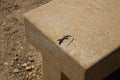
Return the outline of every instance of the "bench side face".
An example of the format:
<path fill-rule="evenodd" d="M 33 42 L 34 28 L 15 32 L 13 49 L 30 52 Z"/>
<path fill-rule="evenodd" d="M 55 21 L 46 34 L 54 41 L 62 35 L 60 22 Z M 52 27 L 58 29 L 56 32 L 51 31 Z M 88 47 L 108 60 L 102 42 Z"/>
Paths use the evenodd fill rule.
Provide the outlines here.
<path fill-rule="evenodd" d="M 90 68 L 86 71 L 86 79 L 84 80 L 102 80 L 116 70 L 120 68 L 120 61 L 119 63 L 120 59 L 120 46 L 119 48 L 112 52 L 111 55 L 108 56 L 103 59 Z"/>

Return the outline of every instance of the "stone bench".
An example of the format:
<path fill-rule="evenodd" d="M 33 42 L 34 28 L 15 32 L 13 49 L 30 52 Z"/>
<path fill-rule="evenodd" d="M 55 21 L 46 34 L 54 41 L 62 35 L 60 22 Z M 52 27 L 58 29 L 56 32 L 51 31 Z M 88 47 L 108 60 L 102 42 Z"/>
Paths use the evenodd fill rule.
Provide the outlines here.
<path fill-rule="evenodd" d="M 101 80 L 120 67 L 120 13 L 120 3 L 115 0 L 54 0 L 52 1 L 25 14 L 24 13 L 25 21 L 26 35 L 29 41 L 30 42 L 42 53 L 43 57 L 43 79 L 46 80 Z"/>

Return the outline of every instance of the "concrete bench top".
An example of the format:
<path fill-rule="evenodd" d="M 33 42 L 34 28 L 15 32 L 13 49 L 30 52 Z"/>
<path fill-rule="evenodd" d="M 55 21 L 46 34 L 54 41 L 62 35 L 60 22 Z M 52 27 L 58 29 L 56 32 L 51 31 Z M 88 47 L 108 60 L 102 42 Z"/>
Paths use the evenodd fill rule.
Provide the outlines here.
<path fill-rule="evenodd" d="M 51 43 L 64 52 L 82 67 L 85 69 L 87 69 L 103 59 L 113 54 L 111 53 L 120 47 L 120 1 L 118 0 L 54 0 L 44 5 L 25 14 L 25 19 L 31 23 L 40 33 L 41 34 L 43 34 Z M 70 37 L 66 40 L 65 40 L 59 45 L 57 40 L 62 38 L 65 35 L 70 35 L 73 37 Z M 56 47 L 55 49 L 54 47 L 49 50 L 53 49 L 55 51 L 51 51 L 57 54 Z M 51 45 L 47 43 L 45 44 L 43 40 L 43 43 L 50 48 L 52 46 L 48 46 Z M 60 53 L 57 55 L 61 55 L 64 53 Z M 39 37 L 39 35 L 32 35 L 35 36 Z M 36 43 L 39 43 L 39 39 L 38 42 L 36 39 Z M 74 38 L 74 39 L 71 43 L 72 38 Z M 40 34 L 39 33 L 36 32 L 36 34 Z M 71 42 L 70 44 L 68 43 Z"/>
<path fill-rule="evenodd" d="M 58 2 L 57 3 L 57 0 L 47 4 L 47 5 L 48 6 L 44 5 L 28 13 L 27 14 L 25 17 L 30 20 L 32 24 L 34 24 L 36 28 L 40 30 L 43 34 L 49 38 L 52 42 L 63 50 L 76 61 L 80 64 L 85 68 L 87 68 L 91 66 L 101 59 L 108 55 L 110 55 L 112 51 L 113 51 L 119 47 L 120 47 L 120 5 L 119 7 L 120 3 L 118 0 L 119 3 L 117 3 L 117 1 L 112 2 L 112 0 L 107 0 L 103 3 L 102 1 L 98 1 L 94 0 L 89 1 L 89 0 L 81 2 L 81 1 L 78 2 L 66 0 L 62 0 Z M 64 45 L 64 41 L 62 45 L 58 45 L 58 39 L 63 37 L 63 35 L 70 35 L 74 37 L 74 39 L 72 43 L 66 48 L 67 44 Z M 70 40 L 69 41 L 66 40 L 68 43 Z M 71 4 L 69 4 L 70 1 Z M 74 2 L 73 4 L 71 3 Z M 79 0 L 75 0 L 77 1 Z M 66 5 L 65 3 L 66 1 Z"/>

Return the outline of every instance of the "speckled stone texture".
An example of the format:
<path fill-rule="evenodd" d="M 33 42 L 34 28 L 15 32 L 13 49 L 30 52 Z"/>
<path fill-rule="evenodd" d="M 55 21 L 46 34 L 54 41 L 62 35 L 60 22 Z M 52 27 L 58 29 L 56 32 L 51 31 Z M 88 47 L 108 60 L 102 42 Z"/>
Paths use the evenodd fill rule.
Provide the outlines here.
<path fill-rule="evenodd" d="M 49 63 L 51 62 L 47 61 L 44 57 L 43 60 L 43 64 L 44 68 L 43 66 L 43 71 L 44 75 L 43 73 L 43 79 L 46 80 L 61 80 L 61 75 L 60 71 L 56 70 L 56 68 L 51 64 Z"/>
<path fill-rule="evenodd" d="M 42 54 L 57 70 L 62 72 L 71 80 L 101 80 L 120 67 L 120 14 L 120 1 L 118 0 L 54 0 L 44 5 L 29 12 L 24 15 L 25 16 L 26 34 L 28 39 Z M 64 42 L 60 45 L 59 45 L 57 40 L 63 37 L 65 35 L 69 35 L 73 36 L 69 38 L 68 39 L 63 41 Z M 73 37 L 75 39 L 72 41 Z"/>

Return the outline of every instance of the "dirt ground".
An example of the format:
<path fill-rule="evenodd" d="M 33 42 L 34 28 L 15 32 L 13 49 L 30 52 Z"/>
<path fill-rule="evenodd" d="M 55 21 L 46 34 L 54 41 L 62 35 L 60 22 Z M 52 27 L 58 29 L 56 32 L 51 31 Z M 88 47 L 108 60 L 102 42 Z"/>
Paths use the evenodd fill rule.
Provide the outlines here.
<path fill-rule="evenodd" d="M 42 80 L 42 60 L 41 53 L 38 52 L 26 39 L 25 35 L 24 22 L 23 15 L 24 13 L 29 11 L 50 1 L 51 0 L 0 0 L 0 80 Z"/>

